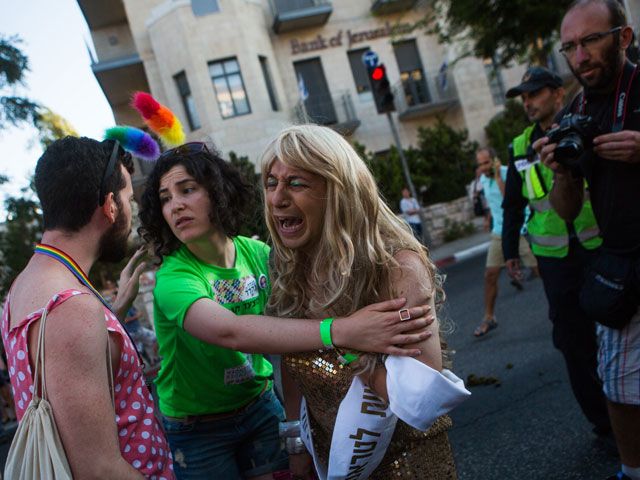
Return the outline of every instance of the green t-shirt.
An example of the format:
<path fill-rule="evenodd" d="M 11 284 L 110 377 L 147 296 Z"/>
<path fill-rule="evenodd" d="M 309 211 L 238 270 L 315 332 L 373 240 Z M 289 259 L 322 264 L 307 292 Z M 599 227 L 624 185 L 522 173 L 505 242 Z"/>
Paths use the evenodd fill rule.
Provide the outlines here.
<path fill-rule="evenodd" d="M 234 237 L 236 259 L 234 268 L 222 268 L 202 262 L 183 245 L 176 251 L 165 257 L 156 275 L 156 285 L 154 291 L 154 321 L 162 364 L 156 382 L 160 410 L 164 415 L 178 417 L 225 412 L 245 405 L 260 393 L 273 370 L 271 365 L 261 354 L 246 354 L 203 342 L 184 330 L 183 324 L 187 311 L 194 302 L 201 298 L 209 298 L 237 314 L 262 314 L 270 292 L 268 273 L 269 247 L 262 242 L 243 237 Z"/>

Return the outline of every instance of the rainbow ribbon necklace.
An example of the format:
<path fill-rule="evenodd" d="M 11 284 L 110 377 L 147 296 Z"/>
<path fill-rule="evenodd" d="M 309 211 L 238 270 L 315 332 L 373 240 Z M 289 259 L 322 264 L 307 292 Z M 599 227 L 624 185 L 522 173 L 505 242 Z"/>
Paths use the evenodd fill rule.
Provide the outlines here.
<path fill-rule="evenodd" d="M 103 304 L 108 309 L 113 312 L 112 306 L 107 302 L 93 285 L 92 285 L 87 276 L 73 258 L 61 250 L 49 245 L 38 243 L 35 248 L 35 253 L 48 256 L 60 262 L 84 285 L 91 290 L 94 294 Z"/>

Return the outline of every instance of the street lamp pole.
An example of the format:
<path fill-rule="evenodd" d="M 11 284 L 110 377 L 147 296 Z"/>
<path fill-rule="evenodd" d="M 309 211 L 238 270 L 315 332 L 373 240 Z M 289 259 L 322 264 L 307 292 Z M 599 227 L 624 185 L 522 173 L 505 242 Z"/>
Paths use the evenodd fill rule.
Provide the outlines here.
<path fill-rule="evenodd" d="M 430 246 L 431 244 L 431 238 L 428 231 L 425 214 L 413 183 L 408 165 L 396 127 L 391 112 L 386 112 L 386 114 L 399 155 L 406 183 L 412 196 L 417 202 L 419 206 L 419 215 L 422 227 L 422 240 L 425 245 Z"/>

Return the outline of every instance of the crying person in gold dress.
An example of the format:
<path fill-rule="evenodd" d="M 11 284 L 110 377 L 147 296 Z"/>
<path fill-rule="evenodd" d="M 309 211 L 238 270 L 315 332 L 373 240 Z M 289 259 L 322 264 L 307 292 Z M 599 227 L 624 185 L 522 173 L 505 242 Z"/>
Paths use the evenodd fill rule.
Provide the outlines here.
<path fill-rule="evenodd" d="M 374 179 L 365 164 L 346 140 L 329 128 L 303 124 L 285 129 L 267 146 L 262 158 L 266 221 L 272 237 L 272 292 L 267 308 L 271 315 L 316 318 L 345 315 L 373 302 L 396 297 L 407 297 L 407 306 L 430 303 L 432 317 L 444 297 L 434 263 L 430 260 L 427 249 L 415 239 L 409 226 L 389 209 L 380 196 Z M 295 478 L 309 479 L 329 477 L 355 479 L 456 479 L 456 472 L 447 433 L 452 424 L 448 416 L 437 413 L 422 430 L 405 423 L 400 412 L 413 408 L 395 400 L 390 388 L 398 378 L 424 371 L 443 378 L 443 355 L 437 318 L 429 327 L 433 335 L 416 345 L 422 352 L 410 371 L 396 368 L 387 376 L 387 358 L 366 352 L 349 352 L 332 348 L 330 337 L 331 318 L 324 321 L 324 350 L 285 355 L 282 360 L 284 400 L 287 419 L 284 429 L 297 425 L 303 396 L 305 404 L 302 421 L 304 443 L 295 433 L 286 439 L 290 454 L 290 468 Z M 417 392 L 418 397 L 437 396 L 440 386 L 434 383 L 431 389 Z M 345 399 L 350 388 L 360 395 L 351 403 Z M 459 381 L 456 396 L 469 395 Z M 364 423 L 346 427 L 350 421 L 357 422 L 361 415 Z M 378 427 L 366 426 L 370 418 Z M 363 386 L 357 391 L 356 376 Z M 389 431 L 386 442 L 384 431 Z"/>

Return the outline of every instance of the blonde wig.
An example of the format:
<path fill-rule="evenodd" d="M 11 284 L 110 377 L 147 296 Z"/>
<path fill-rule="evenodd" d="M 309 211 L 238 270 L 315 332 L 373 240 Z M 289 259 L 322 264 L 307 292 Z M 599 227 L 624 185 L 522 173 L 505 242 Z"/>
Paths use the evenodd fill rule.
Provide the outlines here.
<path fill-rule="evenodd" d="M 395 293 L 390 281 L 392 272 L 399 264 L 392 258 L 399 250 L 410 250 L 417 253 L 429 272 L 431 286 L 436 287 L 438 303 L 443 299 L 439 278 L 426 250 L 414 237 L 408 225 L 391 211 L 379 194 L 375 180 L 366 165 L 346 140 L 332 129 L 314 125 L 300 125 L 285 128 L 266 148 L 261 158 L 263 185 L 276 159 L 288 166 L 308 171 L 324 178 L 326 185 L 326 204 L 323 230 L 313 255 L 285 247 L 279 237 L 276 226 L 270 214 L 270 206 L 265 200 L 265 216 L 273 244 L 272 291 L 268 305 L 268 312 L 280 316 L 322 317 L 347 315 L 366 305 L 394 297 Z M 372 355 L 361 363 L 363 371 L 373 369 L 376 359 Z"/>

